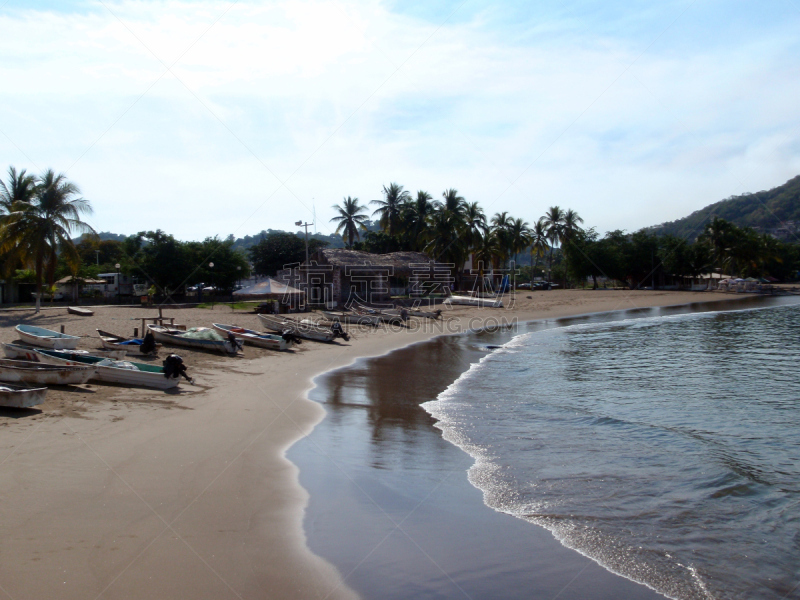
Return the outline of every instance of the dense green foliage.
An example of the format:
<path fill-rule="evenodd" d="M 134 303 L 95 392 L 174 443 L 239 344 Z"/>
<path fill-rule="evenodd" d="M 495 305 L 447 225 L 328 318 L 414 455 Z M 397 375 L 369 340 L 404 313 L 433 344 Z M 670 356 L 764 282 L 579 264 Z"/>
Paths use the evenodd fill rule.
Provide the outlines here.
<path fill-rule="evenodd" d="M 800 175 L 782 185 L 767 191 L 732 197 L 712 204 L 682 219 L 662 224 L 652 229 L 660 235 L 672 235 L 684 239 L 693 240 L 702 232 L 706 224 L 716 216 L 740 227 L 754 228 L 764 233 L 773 232 L 790 222 L 800 225 Z"/>
<path fill-rule="evenodd" d="M 275 275 L 277 271 L 289 265 L 305 262 L 305 241 L 304 237 L 291 233 L 274 231 L 266 235 L 256 244 L 248 249 L 248 254 L 255 272 L 260 275 Z M 320 239 L 309 238 L 309 256 L 328 244 Z"/>

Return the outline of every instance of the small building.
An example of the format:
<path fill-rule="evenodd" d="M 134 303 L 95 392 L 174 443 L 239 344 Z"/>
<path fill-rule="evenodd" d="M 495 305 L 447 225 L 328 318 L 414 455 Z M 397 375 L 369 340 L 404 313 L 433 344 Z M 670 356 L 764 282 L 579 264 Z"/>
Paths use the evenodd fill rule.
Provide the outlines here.
<path fill-rule="evenodd" d="M 97 293 L 102 293 L 106 284 L 105 279 L 75 278 L 68 276 L 54 282 L 57 288 L 56 295 L 60 294 L 64 299 L 71 300 L 76 300 L 82 296 L 93 296 Z"/>
<path fill-rule="evenodd" d="M 120 296 L 131 296 L 133 293 L 133 277 L 122 273 L 113 272 L 111 273 L 99 273 L 98 278 L 104 281 L 103 289 L 103 293 L 106 298 L 112 298 Z"/>
<path fill-rule="evenodd" d="M 321 249 L 310 257 L 309 264 L 297 265 L 279 272 L 278 278 L 294 287 L 305 291 L 307 303 L 312 305 L 345 306 L 352 302 L 371 304 L 380 304 L 388 302 L 392 296 L 408 296 L 412 298 L 424 298 L 434 294 L 443 294 L 453 286 L 452 266 L 435 262 L 424 253 L 407 251 L 379 255 L 347 249 Z"/>

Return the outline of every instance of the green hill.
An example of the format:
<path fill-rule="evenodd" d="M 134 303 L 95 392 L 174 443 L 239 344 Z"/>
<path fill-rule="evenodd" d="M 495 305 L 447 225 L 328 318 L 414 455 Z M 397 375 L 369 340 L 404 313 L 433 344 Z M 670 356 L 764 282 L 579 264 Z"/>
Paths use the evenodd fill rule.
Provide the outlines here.
<path fill-rule="evenodd" d="M 750 227 L 783 239 L 796 239 L 800 230 L 800 174 L 784 184 L 771 190 L 731 197 L 708 206 L 691 214 L 685 218 L 655 226 L 651 229 L 660 236 L 669 234 L 689 239 L 693 239 L 702 232 L 705 225 L 715 217 L 720 217 L 739 226 Z"/>

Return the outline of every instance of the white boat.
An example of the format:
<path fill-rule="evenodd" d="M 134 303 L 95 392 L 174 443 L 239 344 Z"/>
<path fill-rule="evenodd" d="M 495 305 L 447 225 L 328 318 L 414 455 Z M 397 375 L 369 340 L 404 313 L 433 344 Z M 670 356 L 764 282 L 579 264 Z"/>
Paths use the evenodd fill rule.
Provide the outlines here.
<path fill-rule="evenodd" d="M 44 402 L 47 389 L 46 387 L 32 388 L 28 386 L 0 383 L 0 406 L 14 408 L 28 408 L 40 404 Z"/>
<path fill-rule="evenodd" d="M 335 331 L 329 327 L 324 327 L 310 321 L 297 321 L 283 316 L 259 314 L 257 316 L 265 328 L 281 333 L 288 332 L 301 338 L 316 341 L 331 342 L 337 337 L 341 337 L 347 341 L 350 337 L 341 328 L 341 324 L 339 324 L 339 331 Z"/>
<path fill-rule="evenodd" d="M 365 324 L 377 326 L 382 322 L 379 316 L 375 315 L 335 311 L 322 311 L 323 316 L 330 321 L 338 321 L 342 323 L 355 324 Z"/>
<path fill-rule="evenodd" d="M 74 314 L 80 316 L 93 316 L 94 312 L 90 309 L 81 307 L 72 306 L 68 306 L 67 309 L 68 313 Z"/>
<path fill-rule="evenodd" d="M 98 329 L 96 329 L 100 337 L 102 345 L 104 349 L 121 351 L 128 355 L 143 356 L 140 350 L 143 338 L 126 338 Z M 155 351 L 151 354 L 157 354 L 158 350 L 162 347 L 162 344 L 156 343 Z"/>
<path fill-rule="evenodd" d="M 382 309 L 377 309 L 358 304 L 356 304 L 351 307 L 356 313 L 375 317 L 382 322 L 393 324 L 402 324 L 408 317 L 404 318 L 400 313 L 392 313 Z"/>
<path fill-rule="evenodd" d="M 285 351 L 291 348 L 294 343 L 290 336 L 275 335 L 226 324 L 212 323 L 212 327 L 221 333 L 225 335 L 229 333 L 248 344 L 268 349 Z"/>
<path fill-rule="evenodd" d="M 141 363 L 115 360 L 94 356 L 82 355 L 54 350 L 32 350 L 37 360 L 46 364 L 76 366 L 87 366 L 95 367 L 96 372 L 90 379 L 104 382 L 127 385 L 133 387 L 145 387 L 159 389 L 169 389 L 177 386 L 179 382 L 179 377 L 165 377 L 163 367 Z M 3 344 L 4 350 L 10 344 Z"/>
<path fill-rule="evenodd" d="M 443 304 L 448 305 L 462 305 L 484 307 L 500 308 L 503 307 L 502 300 L 495 298 L 484 298 L 465 296 L 450 296 L 443 301 Z"/>
<path fill-rule="evenodd" d="M 54 349 L 76 349 L 80 338 L 78 337 L 60 333 L 43 328 L 24 324 L 19 324 L 15 328 L 21 339 L 25 342 L 36 346 Z"/>
<path fill-rule="evenodd" d="M 215 331 L 209 328 L 192 328 L 186 331 L 159 325 L 148 324 L 148 328 L 152 333 L 156 340 L 165 344 L 176 345 L 196 349 L 215 351 L 233 355 L 237 354 L 240 345 L 223 338 Z"/>
<path fill-rule="evenodd" d="M 0 359 L 0 382 L 25 383 L 39 385 L 74 385 L 86 383 L 96 373 L 96 368 L 92 366 L 76 366 L 54 365 L 31 361 Z"/>
<path fill-rule="evenodd" d="M 3 344 L 3 350 L 7 358 L 32 361 L 37 361 L 37 351 L 41 349 L 15 344 Z M 120 360 L 125 358 L 125 351 L 121 350 L 94 350 L 90 351 L 80 350 L 62 349 L 61 352 L 76 356 L 94 356 L 102 358 L 108 358 L 116 360 Z"/>

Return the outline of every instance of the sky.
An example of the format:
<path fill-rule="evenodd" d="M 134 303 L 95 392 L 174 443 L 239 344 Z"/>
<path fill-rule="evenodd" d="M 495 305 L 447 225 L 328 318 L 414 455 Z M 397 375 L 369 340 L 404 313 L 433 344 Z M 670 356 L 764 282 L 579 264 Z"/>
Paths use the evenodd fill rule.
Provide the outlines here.
<path fill-rule="evenodd" d="M 682 217 L 722 198 L 781 185 L 800 171 L 800 0 L 727 1 L 699 0 L 626 1 L 398 0 L 157 0 L 0 0 L 0 171 L 11 165 L 36 173 L 52 167 L 78 185 L 95 210 L 87 220 L 96 230 L 127 234 L 159 228 L 183 240 L 252 235 L 269 228 L 296 231 L 295 222 L 316 220 L 317 232 L 333 233 L 333 205 L 352 195 L 364 204 L 381 197 L 382 187 L 394 181 L 413 193 L 424 189 L 438 199 L 448 187 L 481 204 L 489 217 L 502 210 L 533 223 L 552 205 L 575 209 L 597 232 L 619 229 L 630 231 Z"/>

